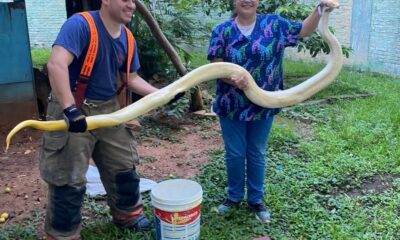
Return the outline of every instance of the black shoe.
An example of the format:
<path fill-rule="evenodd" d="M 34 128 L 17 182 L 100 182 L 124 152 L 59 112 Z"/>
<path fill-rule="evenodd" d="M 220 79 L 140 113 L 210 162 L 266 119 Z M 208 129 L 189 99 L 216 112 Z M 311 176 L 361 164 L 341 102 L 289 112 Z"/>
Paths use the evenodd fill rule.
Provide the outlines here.
<path fill-rule="evenodd" d="M 269 212 L 261 203 L 255 204 L 251 204 L 249 203 L 248 205 L 250 208 L 255 214 L 257 219 L 263 223 L 267 223 L 270 222 L 271 216 Z"/>
<path fill-rule="evenodd" d="M 114 221 L 114 223 L 118 228 L 125 229 L 130 229 L 138 232 L 147 231 L 151 230 L 152 226 L 151 222 L 142 214 L 136 218 L 128 222 L 123 224 L 118 222 Z"/>
<path fill-rule="evenodd" d="M 226 214 L 239 207 L 240 202 L 235 202 L 229 199 L 226 199 L 224 202 L 217 207 L 217 212 L 222 215 L 225 214 Z"/>

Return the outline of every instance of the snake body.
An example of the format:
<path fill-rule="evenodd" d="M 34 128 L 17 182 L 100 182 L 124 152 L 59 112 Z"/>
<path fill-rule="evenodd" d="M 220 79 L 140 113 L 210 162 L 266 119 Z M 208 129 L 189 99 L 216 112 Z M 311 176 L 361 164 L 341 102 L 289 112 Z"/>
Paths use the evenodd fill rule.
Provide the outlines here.
<path fill-rule="evenodd" d="M 272 92 L 266 91 L 258 87 L 256 83 L 248 71 L 239 65 L 225 62 L 212 63 L 204 65 L 194 70 L 167 86 L 142 98 L 138 101 L 124 108 L 112 113 L 86 117 L 87 125 L 87 130 L 92 130 L 98 128 L 115 126 L 129 121 L 167 103 L 177 94 L 185 91 L 203 82 L 220 78 L 226 78 L 234 76 L 241 76 L 245 75 L 249 80 L 249 86 L 244 92 L 247 97 L 254 103 L 260 106 L 268 108 L 278 108 L 290 106 L 303 101 L 307 99 L 327 86 L 334 80 L 339 73 L 342 66 L 342 52 L 341 47 L 338 41 L 328 28 L 328 21 L 330 13 L 325 7 L 322 11 L 322 16 L 319 22 L 318 29 L 321 36 L 326 42 L 330 49 L 327 64 L 320 72 L 298 85 L 286 90 Z M 52 121 L 27 120 L 20 123 L 11 130 L 6 139 L 6 149 L 8 149 L 11 139 L 17 132 L 26 127 L 31 127 L 39 130 L 50 131 L 56 131 L 67 130 L 67 125 L 64 120 Z M 332 7 L 338 7 L 337 0 L 332 0 Z"/>

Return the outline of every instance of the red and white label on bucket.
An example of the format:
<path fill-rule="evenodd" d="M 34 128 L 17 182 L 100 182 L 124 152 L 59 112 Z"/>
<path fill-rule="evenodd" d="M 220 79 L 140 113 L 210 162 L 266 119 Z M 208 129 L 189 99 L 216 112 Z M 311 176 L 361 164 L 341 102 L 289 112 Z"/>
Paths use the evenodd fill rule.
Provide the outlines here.
<path fill-rule="evenodd" d="M 201 211 L 200 205 L 196 206 L 196 207 L 186 211 L 176 212 L 169 212 L 165 211 L 155 208 L 154 213 L 156 224 L 157 240 L 195 240 L 199 239 L 200 235 L 200 219 Z"/>

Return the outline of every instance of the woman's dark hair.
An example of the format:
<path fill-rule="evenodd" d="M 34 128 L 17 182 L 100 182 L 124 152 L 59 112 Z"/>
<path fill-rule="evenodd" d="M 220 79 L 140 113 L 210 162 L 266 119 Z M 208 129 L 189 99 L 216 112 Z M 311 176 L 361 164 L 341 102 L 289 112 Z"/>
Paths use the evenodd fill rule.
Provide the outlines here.
<path fill-rule="evenodd" d="M 231 16 L 231 18 L 233 18 L 237 17 L 237 13 L 236 10 L 233 10 Z"/>
<path fill-rule="evenodd" d="M 237 13 L 234 6 L 234 1 L 236 0 L 231 0 L 231 4 L 232 10 L 231 18 L 233 18 L 237 17 Z"/>

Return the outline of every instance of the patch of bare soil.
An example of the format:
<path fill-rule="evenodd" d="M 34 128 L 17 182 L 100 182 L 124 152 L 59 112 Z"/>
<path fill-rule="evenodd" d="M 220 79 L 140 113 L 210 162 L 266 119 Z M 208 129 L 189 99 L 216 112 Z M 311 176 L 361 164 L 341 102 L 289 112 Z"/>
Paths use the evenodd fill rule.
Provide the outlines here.
<path fill-rule="evenodd" d="M 396 179 L 400 177 L 400 176 L 394 175 L 384 174 L 386 175 L 376 175 L 367 180 L 363 181 L 363 182 L 360 188 L 356 188 L 351 190 L 347 192 L 348 195 L 354 197 L 359 197 L 363 195 L 368 192 L 382 193 L 385 191 L 393 188 L 393 184 L 395 180 Z"/>
<path fill-rule="evenodd" d="M 187 121 L 179 122 L 174 122 L 175 128 L 170 131 L 170 139 L 159 138 L 157 135 L 148 134 L 142 137 L 143 132 L 133 132 L 138 138 L 138 151 L 141 158 L 141 163 L 137 168 L 138 173 L 143 177 L 158 181 L 171 177 L 190 178 L 194 177 L 208 160 L 209 153 L 218 148 L 222 147 L 222 141 L 219 135 L 219 125 L 215 119 L 203 123 Z M 0 156 L 0 214 L 6 212 L 10 214 L 11 218 L 5 223 L 0 225 L 0 229 L 6 225 L 18 223 L 23 219 L 31 215 L 32 210 L 42 213 L 45 209 L 46 205 L 46 196 L 47 186 L 41 179 L 39 171 L 39 160 L 40 141 L 42 132 L 29 129 L 21 132 L 13 139 L 12 144 L 7 153 L 1 151 Z M 1 143 L 4 147 L 5 138 L 8 132 L 4 130 L 0 132 Z M 12 190 L 6 194 L 5 190 L 8 187 Z M 145 132 L 147 127 L 140 130 Z M 171 121 L 166 118 L 165 121 Z"/>

